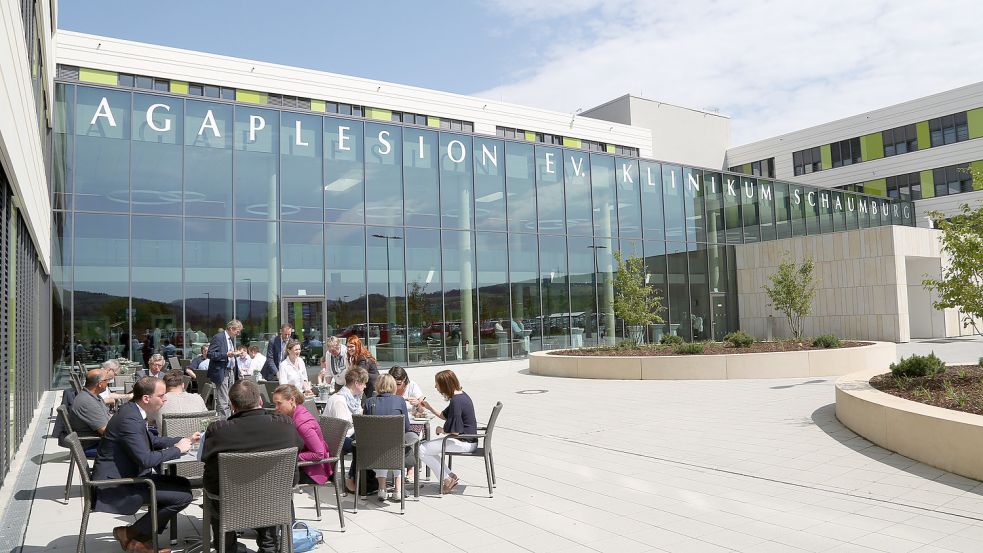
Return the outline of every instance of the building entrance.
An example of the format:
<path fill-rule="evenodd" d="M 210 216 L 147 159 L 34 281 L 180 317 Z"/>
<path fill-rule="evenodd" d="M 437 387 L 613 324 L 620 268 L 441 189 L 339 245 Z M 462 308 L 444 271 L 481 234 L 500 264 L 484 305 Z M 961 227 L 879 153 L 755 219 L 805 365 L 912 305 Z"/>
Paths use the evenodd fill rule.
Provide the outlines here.
<path fill-rule="evenodd" d="M 282 298 L 281 321 L 291 324 L 294 330 L 294 335 L 301 344 L 301 356 L 308 368 L 309 377 L 316 374 L 319 370 L 319 362 L 324 350 L 326 319 L 325 298 L 321 296 L 286 296 Z M 316 379 L 311 381 L 316 384 Z"/>

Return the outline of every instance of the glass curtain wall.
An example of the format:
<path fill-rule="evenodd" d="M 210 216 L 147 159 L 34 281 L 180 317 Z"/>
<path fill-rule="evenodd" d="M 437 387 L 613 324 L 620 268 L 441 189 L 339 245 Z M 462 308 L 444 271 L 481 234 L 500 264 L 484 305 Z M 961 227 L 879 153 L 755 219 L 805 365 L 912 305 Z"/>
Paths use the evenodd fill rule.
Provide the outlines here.
<path fill-rule="evenodd" d="M 244 322 L 243 343 L 263 346 L 279 325 L 284 297 L 323 302 L 327 335 L 361 337 L 383 367 L 393 364 L 422 365 L 520 357 L 537 350 L 617 342 L 628 334 L 613 312 L 615 250 L 644 257 L 647 283 L 661 291 L 666 322 L 643 329 L 646 341 L 671 333 L 693 340 L 716 338 L 737 327 L 734 244 L 887 224 L 912 225 L 912 204 L 689 167 L 404 124 L 241 103 L 58 82 L 56 92 L 52 173 L 54 361 L 96 363 L 112 355 L 142 361 L 159 352 L 188 358 L 233 316 Z"/>

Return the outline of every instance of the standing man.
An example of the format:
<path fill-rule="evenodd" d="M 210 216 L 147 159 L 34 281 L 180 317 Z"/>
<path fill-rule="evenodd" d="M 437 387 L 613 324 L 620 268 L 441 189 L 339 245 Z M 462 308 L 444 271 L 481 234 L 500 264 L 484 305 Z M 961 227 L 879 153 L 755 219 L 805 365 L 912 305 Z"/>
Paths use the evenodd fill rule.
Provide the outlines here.
<path fill-rule="evenodd" d="M 233 385 L 229 392 L 233 415 L 227 420 L 220 420 L 209 425 L 206 434 L 207 438 L 202 445 L 201 459 L 204 463 L 203 485 L 205 490 L 215 495 L 219 495 L 218 454 L 225 452 L 260 452 L 295 447 L 300 448 L 304 446 L 291 418 L 278 413 L 268 414 L 263 410 L 263 400 L 256 383 L 249 380 L 241 380 Z M 273 553 L 277 550 L 276 527 L 256 528 L 258 553 Z M 226 553 L 236 553 L 237 547 L 235 531 L 226 534 Z M 217 525 L 218 504 L 210 510 L 215 515 L 212 521 L 204 521 L 211 524 L 215 550 L 218 542 Z"/>
<path fill-rule="evenodd" d="M 277 374 L 279 365 L 287 355 L 286 343 L 290 340 L 292 333 L 292 326 L 288 323 L 281 325 L 279 335 L 275 338 L 269 341 L 266 357 L 266 364 L 261 372 L 263 379 L 268 381 L 275 380 L 279 380 Z"/>
<path fill-rule="evenodd" d="M 236 363 L 235 359 L 238 355 L 235 345 L 235 339 L 242 330 L 242 323 L 236 319 L 231 319 L 226 326 L 226 330 L 218 333 L 212 338 L 208 348 L 207 356 L 209 361 L 207 377 L 215 384 L 214 394 L 216 412 L 222 418 L 228 418 L 231 414 L 229 403 L 229 390 L 236 377 L 234 373 L 236 368 Z"/>
<path fill-rule="evenodd" d="M 166 386 L 159 378 L 145 377 L 134 383 L 132 401 L 123 405 L 106 427 L 98 448 L 92 475 L 93 480 L 128 478 L 149 478 L 155 483 L 157 506 L 158 533 L 162 533 L 177 514 L 192 502 L 190 482 L 182 477 L 163 475 L 160 470 L 161 463 L 178 458 L 200 439 L 200 433 L 184 438 L 155 436 L 150 433 L 147 426 L 147 418 L 155 416 L 166 401 Z M 136 484 L 112 485 L 96 489 L 94 511 L 131 515 L 149 501 L 150 491 L 146 485 Z M 149 552 L 153 550 L 151 514 L 147 512 L 132 525 L 113 528 L 113 535 L 125 551 Z M 160 553 L 167 553 L 169 549 L 161 548 Z"/>

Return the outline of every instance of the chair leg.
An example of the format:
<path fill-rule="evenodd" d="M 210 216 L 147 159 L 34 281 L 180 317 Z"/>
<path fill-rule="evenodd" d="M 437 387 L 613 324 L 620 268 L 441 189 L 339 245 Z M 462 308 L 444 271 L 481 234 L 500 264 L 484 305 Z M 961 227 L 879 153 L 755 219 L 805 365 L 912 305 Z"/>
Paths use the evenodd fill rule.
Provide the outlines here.
<path fill-rule="evenodd" d="M 65 487 L 64 498 L 66 502 L 69 500 L 71 483 L 72 483 L 75 463 L 73 456 L 70 455 L 69 460 L 70 465 L 69 466 L 68 478 Z"/>
<path fill-rule="evenodd" d="M 338 481 L 342 477 L 341 474 L 336 472 L 334 482 L 334 486 L 336 497 L 336 501 L 341 529 L 343 531 L 345 531 L 345 525 L 340 491 Z"/>
<path fill-rule="evenodd" d="M 417 442 L 415 449 L 415 456 L 414 479 L 414 494 L 416 498 L 419 498 L 420 484 L 419 478 L 420 468 L 421 463 L 420 460 L 419 442 Z"/>
<path fill-rule="evenodd" d="M 405 505 L 406 489 L 405 483 L 400 482 L 400 514 L 405 514 Z M 402 471 L 394 471 L 394 480 L 398 479 L 401 481 L 403 480 L 403 475 Z"/>
<path fill-rule="evenodd" d="M 353 494 L 354 498 L 353 503 L 353 514 L 357 514 L 358 508 L 358 503 L 360 488 L 360 482 L 361 472 L 356 466 L 355 475 L 355 490 Z"/>
<path fill-rule="evenodd" d="M 497 483 L 493 458 L 493 455 L 491 451 L 488 451 L 487 455 L 488 457 L 488 461 L 490 465 L 491 469 L 492 485 L 493 487 L 497 487 Z"/>
<path fill-rule="evenodd" d="M 491 469 L 491 462 L 487 452 L 484 457 L 484 462 L 485 466 L 488 489 L 489 493 L 489 497 L 493 497 L 493 479 Z"/>
<path fill-rule="evenodd" d="M 316 483 L 313 487 L 314 489 L 314 493 L 315 505 L 317 520 L 321 521 L 322 517 L 321 512 L 321 508 L 319 496 L 319 487 Z"/>
<path fill-rule="evenodd" d="M 84 505 L 79 538 L 77 544 L 77 553 L 85 553 L 85 539 L 87 531 L 87 525 L 90 513 L 90 510 L 88 504 L 84 499 L 84 493 L 83 496 L 83 501 Z"/>

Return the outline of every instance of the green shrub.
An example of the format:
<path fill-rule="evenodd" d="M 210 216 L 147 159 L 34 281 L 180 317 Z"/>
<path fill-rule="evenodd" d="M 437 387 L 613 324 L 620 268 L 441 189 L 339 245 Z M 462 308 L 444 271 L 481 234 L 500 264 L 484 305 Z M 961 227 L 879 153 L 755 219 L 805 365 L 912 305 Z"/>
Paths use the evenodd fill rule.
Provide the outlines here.
<path fill-rule="evenodd" d="M 921 377 L 925 376 L 932 377 L 945 373 L 945 364 L 932 352 L 927 356 L 913 355 L 907 358 L 902 357 L 900 361 L 890 365 L 891 372 L 894 376 L 913 377 Z"/>
<path fill-rule="evenodd" d="M 703 354 L 706 345 L 702 342 L 693 342 L 691 343 L 683 343 L 676 346 L 674 350 L 676 354 L 686 355 L 693 354 Z"/>
<path fill-rule="evenodd" d="M 663 345 L 679 345 L 684 343 L 685 341 L 682 337 L 675 335 L 671 334 L 667 334 L 662 336 L 660 343 Z"/>
<path fill-rule="evenodd" d="M 732 347 L 739 348 L 746 348 L 751 346 L 756 341 L 754 337 L 747 333 L 739 330 L 740 331 L 732 332 L 724 336 L 723 341 L 730 344 Z"/>
<path fill-rule="evenodd" d="M 983 357 L 980 357 L 978 361 L 978 365 L 982 368 L 983 368 Z"/>
<path fill-rule="evenodd" d="M 840 340 L 835 335 L 829 334 L 823 334 L 815 338 L 812 343 L 813 347 L 830 349 L 831 348 L 837 348 L 841 347 Z"/>

